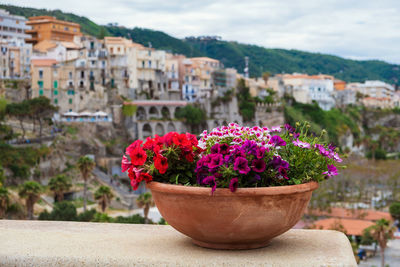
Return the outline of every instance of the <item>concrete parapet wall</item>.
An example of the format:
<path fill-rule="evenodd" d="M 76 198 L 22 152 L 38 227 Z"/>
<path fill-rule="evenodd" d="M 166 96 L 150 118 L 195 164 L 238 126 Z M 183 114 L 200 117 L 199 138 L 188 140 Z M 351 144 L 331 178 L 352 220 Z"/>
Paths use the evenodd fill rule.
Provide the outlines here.
<path fill-rule="evenodd" d="M 310 230 L 292 230 L 272 240 L 269 246 L 260 249 L 237 251 L 212 250 L 199 247 L 192 244 L 190 239 L 176 231 L 171 226 L 94 223 L 66 222 L 29 221 L 16 221 L 0 220 L 0 266 L 232 266 L 308 266 L 357 266 L 353 254 L 349 241 L 344 234 L 336 231 Z"/>

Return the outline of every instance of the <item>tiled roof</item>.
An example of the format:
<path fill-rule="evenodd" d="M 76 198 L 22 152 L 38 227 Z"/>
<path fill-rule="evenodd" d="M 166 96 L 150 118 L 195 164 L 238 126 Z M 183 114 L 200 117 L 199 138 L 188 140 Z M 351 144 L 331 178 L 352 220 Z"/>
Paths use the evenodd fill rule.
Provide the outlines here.
<path fill-rule="evenodd" d="M 33 49 L 37 51 L 45 53 L 46 52 L 50 49 L 54 48 L 58 45 L 54 42 L 49 40 L 44 40 L 34 45 Z"/>
<path fill-rule="evenodd" d="M 314 222 L 314 229 L 333 230 L 338 230 L 338 225 L 342 225 L 347 235 L 349 235 L 362 236 L 363 232 L 363 230 L 373 225 L 374 225 L 374 223 L 370 221 L 362 220 L 346 219 L 330 218 L 329 219 L 325 219 Z"/>
<path fill-rule="evenodd" d="M 341 218 L 354 219 L 368 220 L 372 221 L 376 221 L 383 218 L 388 220 L 392 220 L 392 219 L 389 213 L 380 211 L 364 209 L 348 209 L 337 207 L 333 207 L 329 210 L 332 212 L 316 210 L 309 210 L 308 209 L 307 214 L 311 214 L 317 216 L 325 216 Z"/>
<path fill-rule="evenodd" d="M 51 66 L 57 63 L 58 62 L 54 59 L 32 59 L 31 62 L 32 65 L 35 66 Z"/>

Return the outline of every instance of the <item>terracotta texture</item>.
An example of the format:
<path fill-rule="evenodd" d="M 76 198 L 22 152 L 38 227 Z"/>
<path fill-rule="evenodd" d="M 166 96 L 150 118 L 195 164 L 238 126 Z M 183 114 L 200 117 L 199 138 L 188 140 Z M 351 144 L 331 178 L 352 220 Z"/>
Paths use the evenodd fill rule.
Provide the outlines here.
<path fill-rule="evenodd" d="M 155 182 L 151 182 L 147 186 L 151 190 L 155 202 L 163 218 L 173 227 L 180 232 L 192 238 L 194 243 L 203 247 L 219 249 L 249 249 L 267 246 L 271 239 L 289 230 L 300 220 L 312 195 L 312 191 L 318 188 L 318 183 L 314 182 L 299 185 L 255 188 L 238 188 L 233 194 L 228 188 L 217 188 L 212 196 L 210 188 L 174 185 Z"/>

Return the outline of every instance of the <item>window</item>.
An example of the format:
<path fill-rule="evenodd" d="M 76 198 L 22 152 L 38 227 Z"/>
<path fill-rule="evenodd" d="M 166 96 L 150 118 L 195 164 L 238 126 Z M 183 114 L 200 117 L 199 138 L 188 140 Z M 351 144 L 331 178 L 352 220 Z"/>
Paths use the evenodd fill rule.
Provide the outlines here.
<path fill-rule="evenodd" d="M 42 79 L 43 79 L 43 70 L 39 70 L 39 78 Z"/>
<path fill-rule="evenodd" d="M 111 88 L 114 88 L 115 84 L 114 83 L 114 79 L 112 77 L 111 82 Z"/>
<path fill-rule="evenodd" d="M 58 104 L 58 99 L 56 97 L 54 100 L 54 104 Z"/>
<path fill-rule="evenodd" d="M 69 72 L 69 79 L 72 79 L 72 72 Z"/>
<path fill-rule="evenodd" d="M 54 95 L 58 95 L 58 90 L 54 90 Z"/>
<path fill-rule="evenodd" d="M 83 74 L 85 74 L 84 71 L 81 71 L 81 78 L 84 78 L 85 75 Z"/>
<path fill-rule="evenodd" d="M 42 89 L 43 89 L 43 81 L 38 81 L 39 88 Z"/>
<path fill-rule="evenodd" d="M 148 56 L 151 56 L 151 50 L 148 50 Z"/>
<path fill-rule="evenodd" d="M 72 98 L 69 99 L 69 104 L 72 104 Z"/>
<path fill-rule="evenodd" d="M 110 48 L 110 53 L 113 53 L 113 47 Z"/>
<path fill-rule="evenodd" d="M 74 95 L 74 90 L 68 90 L 67 93 L 69 95 Z"/>
<path fill-rule="evenodd" d="M 43 94 L 43 89 L 40 89 L 39 92 L 39 96 L 42 96 Z"/>
<path fill-rule="evenodd" d="M 69 31 L 69 28 L 68 27 L 64 27 L 65 32 L 66 31 Z"/>
<path fill-rule="evenodd" d="M 119 53 L 121 49 L 120 48 L 119 46 L 117 49 L 117 50 Z"/>
<path fill-rule="evenodd" d="M 53 87 L 56 89 L 58 88 L 58 81 L 54 81 Z"/>
<path fill-rule="evenodd" d="M 90 90 L 94 90 L 94 83 L 92 80 L 90 83 Z"/>
<path fill-rule="evenodd" d="M 149 60 L 148 63 L 149 64 L 149 68 L 151 68 L 151 60 Z"/>
<path fill-rule="evenodd" d="M 142 68 L 145 68 L 145 61 L 142 61 Z"/>

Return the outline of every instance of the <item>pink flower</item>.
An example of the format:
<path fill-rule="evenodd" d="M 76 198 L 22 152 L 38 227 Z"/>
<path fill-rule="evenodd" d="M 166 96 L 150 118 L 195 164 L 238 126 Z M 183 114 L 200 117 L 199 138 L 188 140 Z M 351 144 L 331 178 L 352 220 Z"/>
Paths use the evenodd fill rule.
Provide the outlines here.
<path fill-rule="evenodd" d="M 230 181 L 229 188 L 231 191 L 231 192 L 235 192 L 238 186 L 238 178 L 234 177 L 236 178 L 232 178 Z"/>
<path fill-rule="evenodd" d="M 294 145 L 302 148 L 306 148 L 309 149 L 311 147 L 309 143 L 300 141 L 298 138 L 297 140 L 293 141 L 293 143 Z"/>
<path fill-rule="evenodd" d="M 322 173 L 324 174 L 328 177 L 329 177 L 333 176 L 338 175 L 337 168 L 333 165 L 327 165 L 328 171 Z"/>
<path fill-rule="evenodd" d="M 121 166 L 121 171 L 124 172 L 128 170 L 132 165 L 131 163 L 125 155 L 124 155 L 122 159 Z"/>

